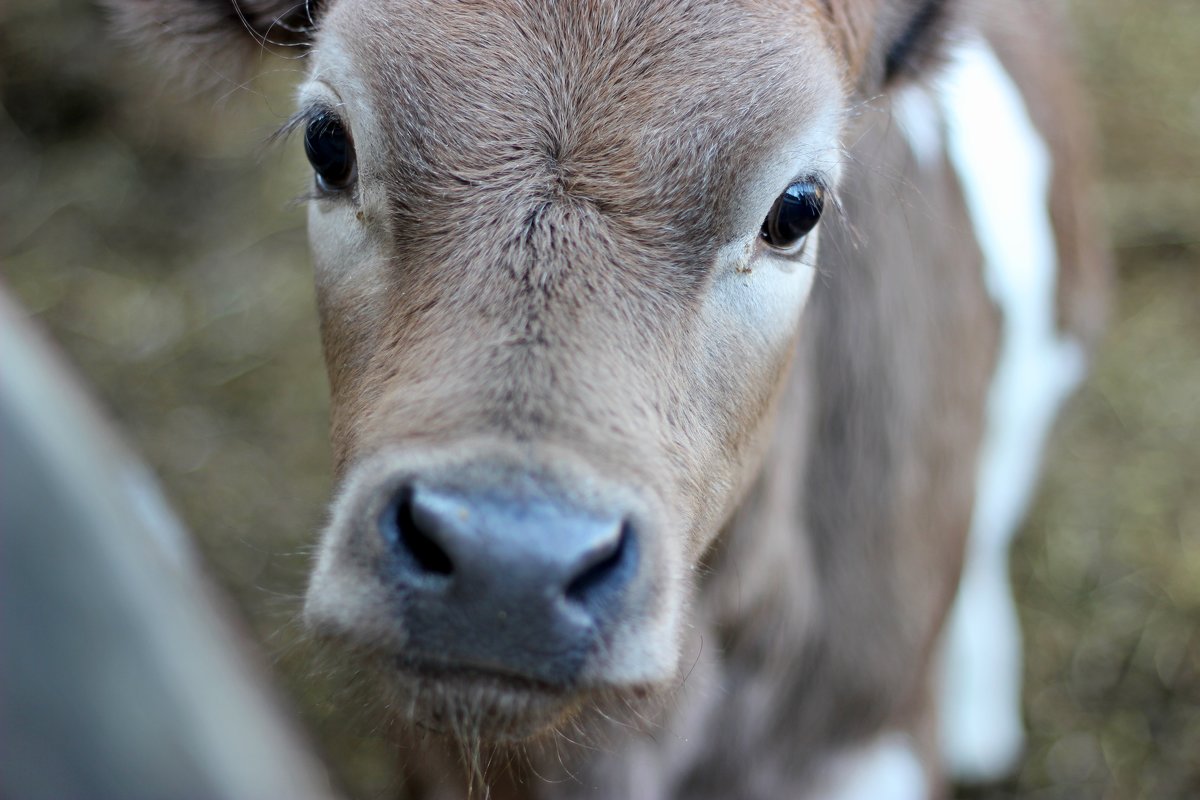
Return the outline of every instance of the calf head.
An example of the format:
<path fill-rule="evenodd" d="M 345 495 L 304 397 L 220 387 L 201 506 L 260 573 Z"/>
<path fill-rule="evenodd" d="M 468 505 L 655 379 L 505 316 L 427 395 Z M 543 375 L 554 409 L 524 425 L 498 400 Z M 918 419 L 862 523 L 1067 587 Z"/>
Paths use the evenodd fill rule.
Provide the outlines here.
<path fill-rule="evenodd" d="M 309 50 L 296 127 L 315 170 L 309 224 L 332 401 L 332 429 L 339 488 L 321 541 L 305 609 L 309 623 L 374 655 L 414 724 L 439 731 L 465 723 L 492 740 L 522 739 L 551 728 L 601 695 L 645 698 L 676 682 L 697 566 L 757 472 L 817 266 L 821 216 L 835 214 L 843 122 L 853 103 L 915 65 L 947 3 L 852 0 L 614 0 L 610 2 L 341 0 L 295 7 L 249 2 L 229 17 L 231 37 L 244 22 L 264 41 L 302 42 Z M 160 23 L 199 48 L 219 29 L 217 12 L 178 0 L 154 5 L 114 0 L 141 29 Z"/>
<path fill-rule="evenodd" d="M 494 736 L 524 736 L 554 721 L 598 689 L 646 690 L 676 677 L 689 577 L 750 476 L 815 268 L 818 217 L 839 168 L 837 66 L 804 16 L 762 45 L 777 15 L 673 2 L 633 10 L 547 3 L 434 6 L 349 0 L 332 5 L 323 21 L 302 98 L 305 135 L 319 178 L 309 219 L 334 407 L 334 441 L 342 480 L 307 598 L 311 623 L 393 656 L 397 682 L 413 686 L 413 715 L 430 726 L 467 707 Z"/>

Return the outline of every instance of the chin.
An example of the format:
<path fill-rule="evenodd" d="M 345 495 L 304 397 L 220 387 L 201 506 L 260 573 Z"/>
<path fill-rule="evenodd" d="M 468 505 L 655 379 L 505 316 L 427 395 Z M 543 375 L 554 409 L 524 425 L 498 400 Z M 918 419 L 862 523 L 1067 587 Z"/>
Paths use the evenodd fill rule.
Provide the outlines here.
<path fill-rule="evenodd" d="M 604 692 L 572 687 L 562 687 L 518 677 L 471 668 L 413 663 L 396 657 L 390 660 L 379 659 L 376 667 L 400 717 L 400 723 L 420 732 L 461 740 L 473 740 L 494 745 L 514 745 L 541 739 L 574 720 Z"/>

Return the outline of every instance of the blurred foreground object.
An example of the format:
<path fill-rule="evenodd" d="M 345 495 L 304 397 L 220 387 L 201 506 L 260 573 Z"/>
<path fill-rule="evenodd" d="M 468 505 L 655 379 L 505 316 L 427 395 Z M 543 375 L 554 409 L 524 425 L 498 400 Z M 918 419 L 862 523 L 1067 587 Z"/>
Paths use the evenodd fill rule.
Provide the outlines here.
<path fill-rule="evenodd" d="M 11 798 L 254 798 L 334 798 L 326 774 L 280 709 L 245 640 L 202 575 L 190 543 L 147 469 L 128 451 L 20 310 L 0 291 L 0 796 Z"/>

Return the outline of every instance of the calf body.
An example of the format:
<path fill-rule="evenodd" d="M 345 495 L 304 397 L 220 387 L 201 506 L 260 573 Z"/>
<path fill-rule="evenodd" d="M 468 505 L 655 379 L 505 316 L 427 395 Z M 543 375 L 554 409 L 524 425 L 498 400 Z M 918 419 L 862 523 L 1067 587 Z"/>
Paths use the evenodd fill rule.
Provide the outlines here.
<path fill-rule="evenodd" d="M 1027 505 L 1043 441 L 1058 405 L 1080 378 L 1103 303 L 1103 255 L 1088 226 L 1077 117 L 1046 13 L 1031 2 L 984 14 L 947 0 L 484 2 L 336 0 L 295 12 L 245 2 L 239 17 L 266 38 L 285 36 L 312 44 L 298 118 L 318 180 L 309 218 L 333 407 L 333 433 L 339 486 L 305 603 L 308 622 L 367 658 L 399 715 L 410 790 L 426 797 L 455 797 L 482 781 L 496 797 L 628 798 L 930 797 L 940 793 L 946 765 L 974 778 L 1002 773 L 1020 753 L 1019 658 L 1005 563 L 1007 544 Z M 215 20 L 174 0 L 174 30 L 201 36 Z M 466 763 L 444 753 L 447 739 L 466 746 Z"/>

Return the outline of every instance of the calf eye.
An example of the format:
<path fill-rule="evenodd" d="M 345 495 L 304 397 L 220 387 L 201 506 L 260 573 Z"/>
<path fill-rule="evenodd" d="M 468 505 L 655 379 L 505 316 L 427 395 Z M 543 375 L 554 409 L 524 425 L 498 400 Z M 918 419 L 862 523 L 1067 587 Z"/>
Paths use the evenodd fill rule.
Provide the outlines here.
<path fill-rule="evenodd" d="M 823 210 L 825 193 L 823 185 L 813 180 L 804 180 L 792 184 L 776 200 L 762 225 L 760 236 L 771 247 L 782 250 L 787 250 L 796 246 L 813 230 L 819 221 Z"/>
<path fill-rule="evenodd" d="M 308 159 L 315 171 L 317 185 L 322 191 L 332 193 L 343 191 L 352 185 L 356 177 L 356 164 L 353 146 L 346 128 L 337 116 L 329 112 L 320 112 L 309 121 L 305 134 L 305 151 Z"/>

